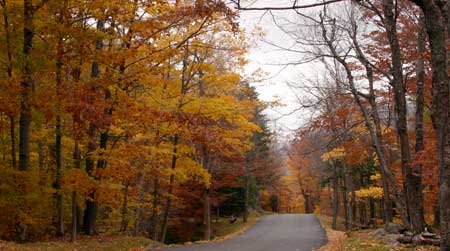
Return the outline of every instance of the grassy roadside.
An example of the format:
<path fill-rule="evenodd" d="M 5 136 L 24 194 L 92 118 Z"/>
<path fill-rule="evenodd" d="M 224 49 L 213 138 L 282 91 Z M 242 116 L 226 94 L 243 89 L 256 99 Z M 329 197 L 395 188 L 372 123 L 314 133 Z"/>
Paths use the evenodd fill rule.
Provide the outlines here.
<path fill-rule="evenodd" d="M 381 239 L 372 237 L 370 234 L 373 230 L 365 230 L 349 232 L 336 231 L 331 229 L 332 218 L 327 216 L 321 215 L 316 215 L 319 220 L 324 228 L 326 229 L 329 240 L 328 244 L 316 250 L 319 251 L 438 251 L 440 248 L 429 246 L 421 246 L 405 245 L 399 244 L 394 246 L 388 245 Z"/>
<path fill-rule="evenodd" d="M 246 231 L 259 221 L 262 216 L 267 215 L 267 213 L 249 213 L 248 219 L 246 223 L 244 223 L 242 217 L 239 217 L 234 223 L 230 223 L 228 218 L 221 218 L 217 221 L 213 221 L 212 226 L 212 231 L 213 239 L 210 241 L 205 241 L 187 242 L 181 245 L 187 245 L 204 243 L 213 242 L 219 242 L 225 240 L 230 239 L 239 235 Z M 168 246 L 180 246 L 180 243 L 173 245 Z"/>
<path fill-rule="evenodd" d="M 230 223 L 228 218 L 221 218 L 216 222 L 212 224 L 214 240 L 222 240 L 232 238 L 243 233 L 259 221 L 260 218 L 266 214 L 254 213 L 250 213 L 248 219 L 246 223 L 244 223 L 242 217 L 239 217 L 235 223 Z"/>
<path fill-rule="evenodd" d="M 74 242 L 64 241 L 59 240 L 55 241 L 39 242 L 22 244 L 18 244 L 11 242 L 0 242 L 0 251 L 85 251 L 138 251 L 145 250 L 146 247 L 152 243 L 152 240 L 142 237 L 118 236 L 96 236 L 94 237 L 82 237 L 78 240 Z"/>
<path fill-rule="evenodd" d="M 148 246 L 154 242 L 148 238 L 142 237 L 137 237 L 113 235 L 98 235 L 100 236 L 88 237 L 82 236 L 77 241 L 72 242 L 61 240 L 20 244 L 9 242 L 0 241 L 0 251 L 86 251 L 142 251 L 146 250 Z M 232 238 L 246 231 L 257 222 L 263 214 L 251 213 L 246 224 L 240 217 L 234 224 L 230 223 L 228 218 L 221 218 L 217 221 L 213 222 L 212 227 L 214 239 L 212 241 L 220 241 Z M 206 241 L 199 241 L 198 243 L 202 243 Z M 194 244 L 192 243 L 184 243 L 187 244 Z"/>

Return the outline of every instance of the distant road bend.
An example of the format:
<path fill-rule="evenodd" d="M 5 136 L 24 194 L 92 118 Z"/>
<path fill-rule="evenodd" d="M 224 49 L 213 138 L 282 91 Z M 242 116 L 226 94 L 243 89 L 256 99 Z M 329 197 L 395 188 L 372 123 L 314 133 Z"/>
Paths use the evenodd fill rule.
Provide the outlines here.
<path fill-rule="evenodd" d="M 204 244 L 199 244 L 163 249 L 165 251 L 310 251 L 327 243 L 326 233 L 314 215 L 298 214 L 282 214 L 278 215 L 272 215 L 264 217 L 250 229 L 243 234 L 232 239 L 221 242 Z"/>

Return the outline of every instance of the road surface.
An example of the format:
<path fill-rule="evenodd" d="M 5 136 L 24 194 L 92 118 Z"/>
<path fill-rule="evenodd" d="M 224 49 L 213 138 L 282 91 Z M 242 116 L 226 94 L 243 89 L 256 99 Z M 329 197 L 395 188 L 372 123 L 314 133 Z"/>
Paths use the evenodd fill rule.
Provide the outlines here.
<path fill-rule="evenodd" d="M 272 215 L 264 217 L 250 229 L 243 234 L 232 239 L 221 242 L 204 244 L 199 244 L 163 249 L 165 251 L 310 251 L 327 243 L 326 233 L 325 232 L 314 215 L 285 214 L 279 215 Z"/>

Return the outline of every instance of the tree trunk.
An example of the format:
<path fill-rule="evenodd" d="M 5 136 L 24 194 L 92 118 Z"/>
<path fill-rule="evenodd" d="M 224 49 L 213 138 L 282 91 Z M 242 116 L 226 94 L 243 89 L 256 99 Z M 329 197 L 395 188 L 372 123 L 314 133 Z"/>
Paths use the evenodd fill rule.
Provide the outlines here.
<path fill-rule="evenodd" d="M 30 136 L 31 114 L 31 107 L 30 100 L 34 84 L 33 73 L 31 67 L 31 51 L 33 46 L 34 28 L 33 24 L 34 12 L 34 8 L 32 4 L 32 0 L 24 0 L 24 7 L 23 46 L 23 58 L 24 62 L 23 71 L 23 79 L 21 83 L 21 98 L 20 107 L 19 130 L 19 170 L 26 171 L 29 169 L 30 159 Z"/>
<path fill-rule="evenodd" d="M 13 71 L 12 53 L 11 44 L 11 40 L 9 24 L 8 12 L 6 4 L 6 1 L 2 1 L 1 4 L 3 11 L 3 17 L 5 33 L 6 40 L 7 56 L 7 75 L 9 80 L 11 80 Z M 9 115 L 10 123 L 10 127 L 11 149 L 11 164 L 13 168 L 17 168 L 16 150 L 15 129 L 15 116 L 13 115 Z"/>
<path fill-rule="evenodd" d="M 401 155 L 402 171 L 404 182 L 405 203 L 408 217 L 408 222 L 403 222 L 409 225 L 412 231 L 417 232 L 422 232 L 424 225 L 422 185 L 420 177 L 422 173 L 413 173 L 413 168 L 410 167 L 411 157 L 408 134 L 407 117 L 406 89 L 403 76 L 402 56 L 397 35 L 396 20 L 396 13 L 394 13 L 394 5 L 393 0 L 383 0 L 384 24 L 390 45 L 392 65 L 392 84 L 394 93 L 395 107 L 397 116 L 396 125 L 400 143 Z"/>
<path fill-rule="evenodd" d="M 57 228 L 56 235 L 60 237 L 64 235 L 64 222 L 62 206 L 62 193 L 61 189 L 62 169 L 62 163 L 63 159 L 62 152 L 62 123 L 61 112 L 62 85 L 63 80 L 62 73 L 64 48 L 63 49 L 64 43 L 64 39 L 62 34 L 58 34 L 57 52 L 56 59 L 56 92 L 57 98 L 56 104 L 55 139 L 56 173 L 55 187 L 56 193 Z M 64 24 L 64 14 L 67 3 L 67 0 L 65 0 L 59 15 L 58 19 L 58 23 L 62 25 Z"/>
<path fill-rule="evenodd" d="M 350 231 L 351 231 L 353 227 L 355 214 L 354 215 L 355 210 L 354 205 L 354 191 L 353 178 L 350 173 L 351 171 L 348 166 L 344 166 L 344 178 L 345 194 L 347 202 L 346 208 L 347 214 L 348 226 Z M 349 197 L 350 194 L 350 199 Z"/>
<path fill-rule="evenodd" d="M 156 241 L 158 240 L 158 232 L 157 228 L 159 223 L 158 209 L 159 201 L 159 197 L 158 186 L 159 188 L 158 182 L 158 178 L 156 175 L 154 178 L 153 198 L 152 213 L 149 232 L 149 237 Z"/>
<path fill-rule="evenodd" d="M 350 213 L 348 199 L 348 188 L 346 174 L 345 166 L 341 172 L 342 188 L 342 196 L 343 200 L 344 212 L 345 227 L 346 231 L 350 230 L 350 219 L 349 215 Z"/>
<path fill-rule="evenodd" d="M 450 83 L 448 73 L 448 56 L 446 36 L 448 36 L 446 20 L 444 15 L 448 15 L 448 10 L 441 9 L 437 3 L 440 1 L 423 0 L 421 1 L 415 1 L 423 10 L 426 22 L 426 28 L 431 48 L 431 63 L 433 71 L 432 80 L 432 117 L 437 141 L 439 176 L 439 196 L 441 243 L 441 250 L 450 251 L 450 154 L 450 125 L 449 121 L 450 115 Z"/>
<path fill-rule="evenodd" d="M 75 189 L 73 192 L 72 190 L 72 203 L 71 207 L 72 211 L 71 232 L 71 240 L 72 242 L 76 240 L 78 231 L 79 220 L 78 213 L 79 209 L 77 203 L 77 193 Z M 75 144 L 73 153 L 74 167 L 75 168 L 80 169 L 81 167 L 81 156 L 78 141 L 79 140 L 75 139 Z"/>
<path fill-rule="evenodd" d="M 333 161 L 332 160 L 333 172 L 333 195 L 334 193 L 333 200 L 333 217 L 332 228 L 335 230 L 337 230 L 337 220 L 339 212 L 339 180 L 337 166 L 335 162 Z"/>
<path fill-rule="evenodd" d="M 127 183 L 124 188 L 124 196 L 122 205 L 121 218 L 122 216 L 120 232 L 126 232 L 128 227 L 128 218 L 127 220 L 128 214 L 128 190 L 129 184 Z"/>
<path fill-rule="evenodd" d="M 375 217 L 376 219 L 375 210 L 375 202 L 373 198 L 371 198 L 369 199 L 369 203 L 370 219 L 370 224 L 376 225 L 375 224 Z"/>
<path fill-rule="evenodd" d="M 143 216 L 142 204 L 144 203 L 145 199 L 145 191 L 143 185 L 143 174 L 139 171 L 137 178 L 136 187 L 139 192 L 138 203 L 136 211 L 135 224 L 133 234 L 133 236 L 138 236 L 141 232 L 141 224 Z"/>
<path fill-rule="evenodd" d="M 322 30 L 322 37 L 327 45 L 335 60 L 336 60 L 344 67 L 349 84 L 350 90 L 364 118 L 365 125 L 369 132 L 370 138 L 380 163 L 380 170 L 383 187 L 383 193 L 385 209 L 385 216 L 386 222 L 392 222 L 392 207 L 390 198 L 389 197 L 389 182 L 396 197 L 397 208 L 402 212 L 404 211 L 398 191 L 395 184 L 395 179 L 388 167 L 385 157 L 384 148 L 382 142 L 382 136 L 381 125 L 377 109 L 373 88 L 373 75 L 371 67 L 368 67 L 368 62 L 359 48 L 359 45 L 357 41 L 356 34 L 352 33 L 352 37 L 353 43 L 358 54 L 358 59 L 366 66 L 367 76 L 369 81 L 370 93 L 369 97 L 366 97 L 374 110 L 370 113 L 363 103 L 360 96 L 361 95 L 356 89 L 351 69 L 345 59 L 339 56 L 333 43 L 333 40 L 328 37 L 324 23 L 323 16 L 320 23 Z M 372 116 L 373 121 L 369 118 Z"/>
<path fill-rule="evenodd" d="M 76 191 L 74 191 L 72 192 L 71 211 L 72 215 L 71 226 L 71 242 L 73 242 L 76 240 L 77 236 L 77 202 L 76 204 L 77 199 L 77 195 Z"/>
<path fill-rule="evenodd" d="M 86 199 L 86 208 L 84 213 L 83 222 L 83 228 L 86 234 L 93 235 L 95 232 L 96 219 L 98 207 L 95 196 L 95 191 L 90 194 L 90 198 Z M 92 121 L 89 125 L 88 134 L 89 141 L 86 162 L 86 171 L 92 178 L 95 174 L 93 173 L 94 167 L 94 159 L 90 156 L 97 148 L 96 140 L 98 128 Z M 100 74 L 99 64 L 95 59 L 91 66 L 91 79 L 99 78 Z M 102 20 L 98 20 L 96 29 L 102 32 L 105 30 L 104 23 Z M 96 50 L 98 51 L 102 49 L 103 45 L 103 42 L 100 38 L 96 43 Z M 97 92 L 97 88 L 95 86 L 92 92 Z M 93 105 L 93 100 L 91 100 L 91 105 Z"/>
<path fill-rule="evenodd" d="M 418 48 L 419 58 L 417 64 L 417 77 L 416 100 L 415 129 L 416 138 L 415 147 L 415 153 L 417 154 L 423 150 L 424 150 L 424 137 L 423 133 L 424 113 L 424 94 L 425 72 L 425 68 L 424 64 L 425 60 L 426 44 L 426 34 L 425 21 L 422 13 L 419 22 L 420 28 L 418 36 Z M 422 170 L 422 164 L 417 164 L 414 166 L 410 167 L 412 172 L 411 178 L 413 180 L 412 184 L 415 184 L 416 196 L 420 196 L 415 199 L 414 203 L 419 203 L 419 205 L 410 207 L 411 223 L 413 229 L 422 231 L 425 226 L 423 202 Z"/>
<path fill-rule="evenodd" d="M 203 220 L 204 228 L 204 240 L 210 240 L 212 232 L 211 227 L 211 215 L 210 194 L 210 189 L 209 187 L 205 187 L 204 192 L 203 204 L 204 208 L 204 216 Z M 202 146 L 202 150 L 203 154 L 202 161 L 203 168 L 209 172 L 207 173 L 211 173 L 211 169 L 210 164 L 208 150 L 206 146 Z M 204 94 L 204 90 L 200 95 L 203 96 Z M 201 90 L 203 89 L 202 87 Z"/>
<path fill-rule="evenodd" d="M 249 204 L 249 191 L 250 187 L 249 166 L 249 161 L 248 156 L 246 161 L 245 168 L 245 172 L 244 183 L 245 181 L 244 188 L 244 198 L 243 217 L 243 221 L 245 224 L 248 220 Z"/>
<path fill-rule="evenodd" d="M 204 216 L 203 220 L 204 228 L 204 240 L 208 240 L 207 241 L 211 240 L 211 217 L 210 198 L 210 192 L 209 188 L 205 190 L 204 195 L 203 201 L 204 205 Z"/>
<path fill-rule="evenodd" d="M 10 120 L 10 127 L 11 145 L 11 155 L 12 167 L 15 168 L 17 167 L 16 152 L 15 130 L 15 120 L 14 116 L 9 116 Z"/>
<path fill-rule="evenodd" d="M 174 178 L 175 178 L 173 173 L 171 173 L 169 183 L 169 188 L 168 192 L 165 206 L 164 210 L 163 223 L 161 229 L 161 243 L 165 243 L 166 236 L 168 227 L 169 218 L 169 214 L 171 207 L 171 197 L 173 193 L 174 182 Z M 177 156 L 177 146 L 179 138 L 178 134 L 176 134 L 173 139 L 173 153 L 171 165 L 171 169 L 173 170 L 176 168 Z"/>

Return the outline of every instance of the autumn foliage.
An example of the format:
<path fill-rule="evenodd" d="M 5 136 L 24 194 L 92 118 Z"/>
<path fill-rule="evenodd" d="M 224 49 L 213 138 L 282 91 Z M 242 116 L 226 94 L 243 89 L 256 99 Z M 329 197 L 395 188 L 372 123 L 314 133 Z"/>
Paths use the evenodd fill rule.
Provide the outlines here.
<path fill-rule="evenodd" d="M 235 21 L 237 15 L 221 1 L 77 1 L 73 0 L 45 1 L 1 1 L 0 56 L 0 125 L 2 157 L 0 161 L 0 239 L 27 241 L 68 234 L 74 240 L 79 232 L 89 234 L 121 232 L 147 236 L 161 242 L 185 241 L 213 237 L 211 230 L 212 213 L 218 216 L 239 215 L 259 206 L 257 202 L 250 202 L 263 189 L 274 183 L 265 177 L 273 173 L 270 154 L 271 136 L 262 112 L 266 105 L 259 100 L 243 71 L 245 65 L 246 39 Z M 251 188 L 246 199 L 244 204 L 243 193 Z M 229 204 L 234 195 L 238 204 Z M 249 182 L 243 182 L 244 173 Z M 251 167 L 244 168 L 251 161 Z"/>

